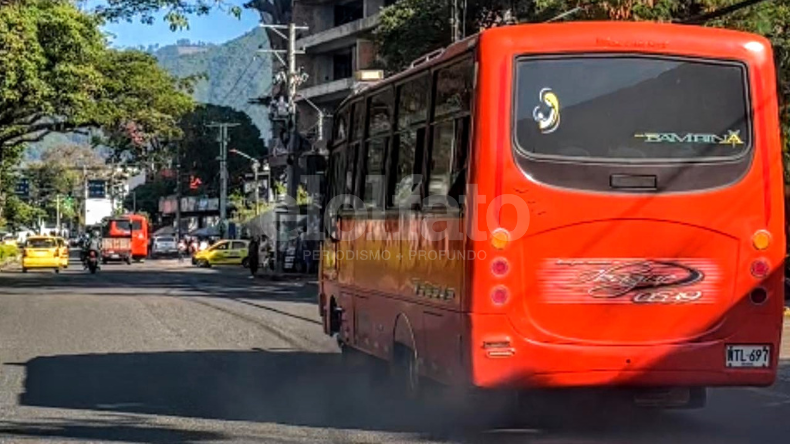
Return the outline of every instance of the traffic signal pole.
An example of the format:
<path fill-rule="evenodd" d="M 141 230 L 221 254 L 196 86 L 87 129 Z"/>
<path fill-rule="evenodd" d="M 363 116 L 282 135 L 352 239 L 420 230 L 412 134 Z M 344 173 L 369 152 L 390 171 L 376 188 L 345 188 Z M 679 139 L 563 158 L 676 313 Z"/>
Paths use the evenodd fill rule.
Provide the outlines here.
<path fill-rule="evenodd" d="M 227 235 L 226 231 L 227 217 L 227 155 L 228 153 L 227 144 L 229 140 L 227 131 L 229 127 L 235 127 L 241 125 L 238 123 L 230 123 L 226 122 L 218 123 L 214 122 L 205 126 L 211 128 L 219 128 L 219 134 L 218 141 L 220 145 L 220 153 L 218 159 L 220 162 L 220 201 L 219 205 L 220 213 L 220 224 L 223 237 Z"/>

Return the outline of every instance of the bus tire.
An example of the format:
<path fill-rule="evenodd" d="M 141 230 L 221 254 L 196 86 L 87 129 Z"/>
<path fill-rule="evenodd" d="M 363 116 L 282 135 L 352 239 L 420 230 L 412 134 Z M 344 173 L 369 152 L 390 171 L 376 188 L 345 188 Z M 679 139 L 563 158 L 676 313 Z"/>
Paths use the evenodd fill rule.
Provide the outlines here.
<path fill-rule="evenodd" d="M 690 399 L 688 404 L 683 408 L 688 409 L 701 409 L 705 407 L 707 403 L 707 387 L 694 387 L 690 389 Z"/>
<path fill-rule="evenodd" d="M 394 386 L 393 388 L 403 395 L 408 401 L 415 401 L 419 399 L 421 394 L 421 380 L 418 367 L 418 359 L 415 351 L 410 347 L 397 342 L 393 348 L 393 359 L 390 372 Z"/>
<path fill-rule="evenodd" d="M 341 333 L 342 319 L 342 308 L 338 307 L 338 306 L 334 297 L 330 301 L 328 317 L 329 315 L 329 329 L 330 335 L 339 334 Z"/>

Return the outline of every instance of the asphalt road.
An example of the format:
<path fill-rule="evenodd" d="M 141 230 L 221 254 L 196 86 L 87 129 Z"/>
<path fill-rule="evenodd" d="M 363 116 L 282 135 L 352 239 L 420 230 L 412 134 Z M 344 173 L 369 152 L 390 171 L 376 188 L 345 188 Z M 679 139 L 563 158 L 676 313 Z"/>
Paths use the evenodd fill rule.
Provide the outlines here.
<path fill-rule="evenodd" d="M 632 443 L 790 443 L 790 371 L 783 370 L 780 383 L 769 389 L 723 389 L 710 392 L 708 408 L 698 411 L 647 412 L 628 409 L 611 410 L 587 398 L 549 405 L 505 428 L 475 423 L 441 402 L 426 402 L 424 406 L 408 404 L 387 389 L 366 383 L 365 374 L 344 372 L 333 341 L 321 334 L 313 283 L 296 281 L 276 283 L 248 279 L 243 269 L 197 269 L 171 261 L 150 261 L 144 264 L 108 265 L 93 277 L 72 263 L 72 269 L 58 275 L 48 271 L 23 274 L 13 269 L 0 272 L 0 441 L 173 443 L 177 442 L 368 443 Z M 481 403 L 477 412 L 491 412 L 495 407 Z"/>

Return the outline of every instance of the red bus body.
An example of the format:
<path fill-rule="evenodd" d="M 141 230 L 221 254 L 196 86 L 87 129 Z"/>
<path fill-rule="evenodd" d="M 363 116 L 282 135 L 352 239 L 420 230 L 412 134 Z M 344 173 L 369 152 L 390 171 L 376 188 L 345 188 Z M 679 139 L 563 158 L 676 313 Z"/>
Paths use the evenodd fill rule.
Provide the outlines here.
<path fill-rule="evenodd" d="M 131 222 L 126 217 L 119 217 L 110 219 L 105 221 L 102 227 L 102 261 L 105 263 L 111 261 L 119 261 L 130 262 L 132 255 L 132 237 Z"/>
<path fill-rule="evenodd" d="M 323 244 L 320 302 L 326 334 L 336 334 L 345 345 L 391 361 L 398 346 L 413 351 L 420 375 L 447 384 L 488 388 L 631 386 L 646 387 L 766 386 L 775 382 L 783 317 L 783 264 L 785 252 L 783 178 L 774 64 L 770 43 L 762 37 L 727 30 L 663 24 L 587 22 L 494 28 L 449 47 L 442 54 L 348 99 L 336 115 L 352 115 L 372 96 L 430 71 L 433 82 L 443 69 L 467 56 L 475 62 L 466 169 L 466 198 L 462 212 L 421 210 L 343 213 L 329 223 L 338 232 Z M 658 142 L 650 153 L 680 150 L 678 142 L 718 143 L 738 155 L 674 161 L 602 158 L 543 155 L 528 151 L 549 141 L 551 100 L 542 102 L 553 78 L 540 70 L 565 64 L 567 58 L 584 59 L 593 73 L 601 59 L 626 63 L 667 59 L 691 70 L 727 65 L 728 75 L 742 73 L 748 121 L 731 123 L 746 128 L 719 139 L 691 122 L 683 129 L 651 126 L 653 121 L 635 122 L 608 109 L 582 115 L 585 104 L 601 97 L 570 100 L 558 90 L 559 134 L 577 124 L 573 116 L 584 115 L 601 132 L 632 124 L 639 132 L 632 137 Z M 344 161 L 357 166 L 352 150 L 371 145 L 368 133 L 356 144 L 353 123 L 333 140 L 330 173 L 345 184 Z M 729 367 L 728 345 L 755 345 L 771 351 L 766 367 Z M 662 123 L 663 101 L 645 95 L 642 105 Z M 436 130 L 415 133 L 436 150 Z M 598 88 L 593 75 L 587 84 L 579 81 L 565 89 Z M 546 84 L 518 83 L 520 76 L 547 79 Z M 436 159 L 416 166 L 414 172 L 429 172 Z M 426 232 L 449 232 L 463 236 L 433 237 Z M 517 120 L 520 99 L 530 107 Z M 387 146 L 400 139 L 393 128 Z M 647 80 L 634 87 L 654 88 Z M 716 103 L 711 113 L 730 105 Z M 519 213 L 517 199 L 529 209 Z M 698 114 L 698 122 L 715 121 Z"/>
<path fill-rule="evenodd" d="M 149 236 L 149 225 L 146 217 L 139 214 L 129 214 L 125 216 L 131 221 L 132 227 L 132 255 L 133 259 L 138 260 L 144 259 L 148 256 Z"/>

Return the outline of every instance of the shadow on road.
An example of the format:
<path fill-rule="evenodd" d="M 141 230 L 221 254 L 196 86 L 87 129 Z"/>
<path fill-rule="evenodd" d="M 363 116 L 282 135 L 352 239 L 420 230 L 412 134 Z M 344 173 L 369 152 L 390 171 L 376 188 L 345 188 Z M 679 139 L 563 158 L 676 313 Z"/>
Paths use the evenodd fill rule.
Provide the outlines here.
<path fill-rule="evenodd" d="M 215 441 L 223 439 L 224 435 L 214 432 L 181 430 L 148 425 L 140 421 L 130 421 L 117 418 L 110 420 L 56 420 L 24 421 L 0 420 L 0 435 L 23 437 L 41 439 L 71 439 L 133 442 L 159 444 L 179 442 L 184 443 L 192 443 L 206 441 Z"/>
<path fill-rule="evenodd" d="M 424 400 L 421 404 L 407 403 L 388 388 L 367 383 L 369 374 L 366 370 L 348 371 L 337 354 L 277 351 L 196 351 L 37 357 L 22 365 L 26 367 L 25 391 L 19 398 L 20 405 L 124 413 L 138 413 L 196 418 L 266 422 L 320 428 L 404 432 L 427 438 L 466 442 L 492 441 L 501 442 L 554 442 L 558 439 L 601 437 L 673 437 L 698 438 L 693 442 L 728 442 L 727 430 L 705 427 L 683 412 L 666 413 L 608 409 L 595 400 L 541 405 L 541 413 L 520 424 L 519 429 L 493 435 L 449 405 Z M 84 424 L 63 424 L 51 429 L 43 426 L 0 423 L 0 433 L 33 436 L 56 436 L 105 439 L 124 439 L 140 442 L 182 441 L 175 431 L 129 428 Z M 475 415 L 497 411 L 493 404 L 484 403 L 477 406 Z M 210 439 L 199 434 L 186 440 Z"/>
<path fill-rule="evenodd" d="M 217 267 L 210 269 L 198 269 L 183 265 L 174 265 L 172 261 L 149 261 L 144 264 L 107 264 L 94 276 L 82 270 L 81 264 L 72 261 L 69 270 L 58 274 L 48 270 L 22 274 L 20 270 L 6 270 L 0 273 L 0 285 L 5 289 L 4 294 L 29 293 L 31 289 L 44 289 L 51 291 L 67 293 L 75 291 L 85 294 L 116 296 L 132 295 L 137 296 L 207 296 L 252 299 L 262 299 L 278 301 L 316 303 L 317 286 L 314 281 L 299 279 L 280 282 L 248 279 L 248 271 L 240 267 Z"/>

